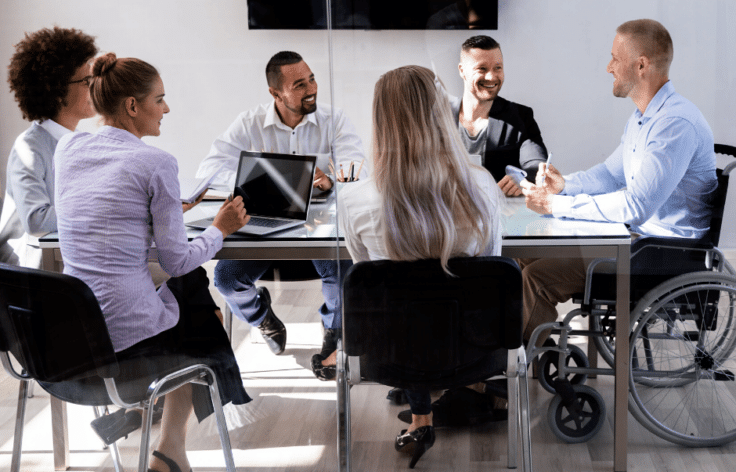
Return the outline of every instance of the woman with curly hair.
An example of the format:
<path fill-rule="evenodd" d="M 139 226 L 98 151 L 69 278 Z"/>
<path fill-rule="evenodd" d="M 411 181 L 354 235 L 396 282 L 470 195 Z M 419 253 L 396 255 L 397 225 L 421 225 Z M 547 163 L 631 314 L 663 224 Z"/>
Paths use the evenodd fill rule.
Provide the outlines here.
<path fill-rule="evenodd" d="M 94 38 L 78 30 L 55 27 L 29 33 L 17 44 L 8 69 L 8 82 L 24 118 L 32 122 L 31 126 L 16 139 L 8 158 L 6 190 L 0 221 L 0 261 L 23 266 L 39 268 L 41 264 L 41 253 L 37 245 L 36 237 L 58 229 L 54 204 L 54 180 L 52 160 L 57 143 L 62 136 L 75 130 L 80 120 L 96 115 L 89 96 L 90 62 L 97 53 Z"/>

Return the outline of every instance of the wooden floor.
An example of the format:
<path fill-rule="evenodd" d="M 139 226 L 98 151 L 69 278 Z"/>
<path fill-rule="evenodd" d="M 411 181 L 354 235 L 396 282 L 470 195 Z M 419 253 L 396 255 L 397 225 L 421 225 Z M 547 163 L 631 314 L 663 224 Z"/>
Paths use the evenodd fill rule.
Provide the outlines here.
<path fill-rule="evenodd" d="M 257 342 L 253 344 L 247 324 L 236 321 L 234 325 L 234 345 L 247 391 L 255 399 L 248 406 L 226 409 L 235 460 L 239 470 L 270 471 L 332 471 L 337 469 L 336 436 L 336 395 L 334 382 L 322 382 L 314 378 L 309 368 L 310 356 L 320 348 L 322 334 L 316 311 L 322 298 L 319 281 L 302 283 L 264 283 L 271 290 L 275 311 L 288 327 L 287 350 L 280 356 L 273 356 L 256 333 Z M 607 421 L 600 433 L 586 444 L 566 445 L 554 436 L 547 425 L 546 414 L 551 396 L 533 380 L 530 387 L 534 466 L 536 471 L 612 471 L 613 382 L 611 378 L 601 377 L 588 383 L 602 394 L 608 406 Z M 385 398 L 388 388 L 381 386 L 361 386 L 352 389 L 353 461 L 355 471 L 390 471 L 407 469 L 409 458 L 394 451 L 393 438 L 403 425 L 395 416 L 403 407 L 392 406 Z M 506 422 L 465 429 L 438 429 L 436 445 L 418 462 L 417 470 L 450 471 L 506 471 Z M 705 449 L 682 448 L 657 438 L 642 427 L 629 414 L 629 444 L 628 467 L 629 471 L 733 471 L 736 467 L 736 443 L 724 447 Z M 34 397 L 28 401 L 21 470 L 25 472 L 53 471 L 49 396 L 36 386 Z M 91 408 L 69 405 L 70 471 L 113 471 L 111 458 L 89 426 L 94 414 Z M 191 464 L 196 472 L 225 470 L 213 419 L 209 418 L 199 425 L 194 419 L 190 425 L 187 447 Z M 10 468 L 18 383 L 1 372 L 0 377 L 0 472 Z M 135 433 L 119 443 L 126 470 L 136 470 L 139 434 Z M 154 446 L 159 429 L 154 426 Z"/>

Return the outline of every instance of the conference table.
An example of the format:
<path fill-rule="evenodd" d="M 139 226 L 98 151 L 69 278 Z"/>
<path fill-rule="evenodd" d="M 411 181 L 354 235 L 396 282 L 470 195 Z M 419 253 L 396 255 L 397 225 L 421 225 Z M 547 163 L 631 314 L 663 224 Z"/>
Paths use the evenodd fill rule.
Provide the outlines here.
<path fill-rule="evenodd" d="M 627 471 L 628 364 L 627 359 L 629 336 L 629 265 L 631 236 L 625 225 L 620 224 L 562 219 L 539 215 L 526 208 L 523 198 L 507 198 L 502 217 L 504 231 L 502 255 L 514 258 L 612 258 L 616 260 L 617 288 L 616 340 L 614 402 L 614 450 L 613 471 Z M 277 260 L 350 259 L 349 254 L 342 238 L 338 238 L 336 207 L 334 198 L 324 203 L 311 205 L 307 222 L 303 225 L 263 238 L 235 235 L 227 237 L 214 259 L 254 259 Z M 65 403 L 52 398 L 52 427 L 54 438 L 54 461 L 56 470 L 66 470 L 69 466 L 68 435 Z M 39 240 L 43 255 L 43 266 L 45 270 L 60 271 L 63 266 L 57 233 L 50 233 Z M 185 222 L 213 215 L 222 203 L 205 201 L 185 214 Z M 188 229 L 188 237 L 195 238 L 199 230 Z M 156 250 L 151 248 L 150 259 L 155 260 Z"/>

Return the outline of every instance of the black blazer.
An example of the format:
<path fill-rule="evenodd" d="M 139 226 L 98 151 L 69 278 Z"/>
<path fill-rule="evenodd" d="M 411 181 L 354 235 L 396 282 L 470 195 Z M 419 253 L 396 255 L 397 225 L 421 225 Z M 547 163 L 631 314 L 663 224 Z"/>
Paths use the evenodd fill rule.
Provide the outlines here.
<path fill-rule="evenodd" d="M 528 174 L 527 180 L 534 182 L 539 163 L 547 160 L 547 150 L 543 142 L 540 130 L 533 116 L 532 108 L 497 97 L 493 102 L 489 115 L 487 139 L 485 151 L 484 167 L 488 169 L 498 182 L 504 177 L 506 165 L 512 165 L 524 169 Z M 461 103 L 461 98 L 451 99 L 451 105 L 454 118 L 458 122 Z"/>

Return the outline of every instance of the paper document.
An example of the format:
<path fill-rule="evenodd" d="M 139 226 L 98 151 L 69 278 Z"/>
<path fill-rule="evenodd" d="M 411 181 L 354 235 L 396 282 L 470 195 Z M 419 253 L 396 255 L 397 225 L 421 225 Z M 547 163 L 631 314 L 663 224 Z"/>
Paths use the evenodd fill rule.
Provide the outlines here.
<path fill-rule="evenodd" d="M 180 178 L 180 198 L 183 203 L 191 203 L 195 201 L 199 195 L 203 193 L 207 189 L 214 179 L 217 174 L 226 166 L 224 162 L 220 167 L 215 170 L 211 175 L 205 178 Z"/>

